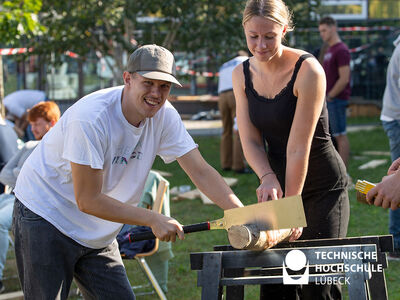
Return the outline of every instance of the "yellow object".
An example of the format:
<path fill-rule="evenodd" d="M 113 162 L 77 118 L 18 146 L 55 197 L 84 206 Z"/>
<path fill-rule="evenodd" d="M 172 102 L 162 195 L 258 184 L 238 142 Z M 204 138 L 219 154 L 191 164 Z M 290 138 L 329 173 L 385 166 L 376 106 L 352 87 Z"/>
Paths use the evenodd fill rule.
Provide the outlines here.
<path fill-rule="evenodd" d="M 364 180 L 357 180 L 355 187 L 356 190 L 364 194 L 367 194 L 369 190 L 371 190 L 374 186 L 375 188 L 375 184 L 372 183 Z"/>

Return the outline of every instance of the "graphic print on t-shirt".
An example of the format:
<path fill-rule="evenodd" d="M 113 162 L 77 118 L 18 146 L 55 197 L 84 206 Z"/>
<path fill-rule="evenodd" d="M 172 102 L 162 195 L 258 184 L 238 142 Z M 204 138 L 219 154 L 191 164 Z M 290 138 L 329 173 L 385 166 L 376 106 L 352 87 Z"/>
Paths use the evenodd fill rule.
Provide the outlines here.
<path fill-rule="evenodd" d="M 141 150 L 142 148 L 142 143 L 143 142 L 139 141 L 136 146 L 130 157 L 130 159 L 136 159 L 141 160 L 142 158 L 142 154 L 143 154 Z"/>
<path fill-rule="evenodd" d="M 117 148 L 117 155 L 113 156 L 112 165 L 116 164 L 127 165 L 129 162 L 128 158 L 131 159 L 136 159 L 141 160 L 143 155 L 142 150 L 141 152 L 142 147 L 142 143 L 143 142 L 139 141 L 130 155 L 127 155 L 127 154 L 129 150 L 124 149 L 127 147 L 123 147 Z"/>

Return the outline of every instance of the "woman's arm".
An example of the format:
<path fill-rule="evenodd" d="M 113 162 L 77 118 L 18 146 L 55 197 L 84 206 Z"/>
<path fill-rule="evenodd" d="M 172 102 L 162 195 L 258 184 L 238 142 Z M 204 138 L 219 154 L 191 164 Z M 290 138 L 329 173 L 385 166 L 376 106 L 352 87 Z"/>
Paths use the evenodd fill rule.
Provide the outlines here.
<path fill-rule="evenodd" d="M 257 191 L 258 202 L 266 201 L 269 199 L 277 199 L 282 197 L 283 193 L 279 183 L 270 165 L 265 151 L 264 144 L 261 133 L 252 123 L 249 116 L 248 103 L 245 93 L 245 80 L 243 72 L 243 65 L 241 64 L 234 69 L 232 76 L 233 86 L 236 102 L 236 111 L 237 123 L 239 130 L 240 139 L 246 160 L 257 175 L 261 183 Z"/>
<path fill-rule="evenodd" d="M 308 168 L 308 163 L 311 145 L 317 122 L 320 116 L 323 107 L 325 96 L 326 83 L 324 71 L 316 59 L 311 58 L 304 61 L 299 71 L 294 87 L 294 94 L 298 97 L 296 109 L 288 141 L 287 150 L 286 183 L 285 181 L 285 196 L 299 195 L 302 191 Z"/>
<path fill-rule="evenodd" d="M 298 97 L 295 113 L 288 141 L 287 150 L 287 154 L 285 188 L 285 196 L 300 195 L 302 192 L 305 180 L 307 174 L 309 157 L 313 136 L 315 131 L 316 125 L 321 113 L 325 99 L 326 80 L 324 71 L 316 59 L 308 59 L 303 62 L 298 74 L 293 90 L 294 95 Z M 289 240 L 292 241 L 297 239 L 301 236 L 303 228 L 293 228 L 291 236 Z"/>

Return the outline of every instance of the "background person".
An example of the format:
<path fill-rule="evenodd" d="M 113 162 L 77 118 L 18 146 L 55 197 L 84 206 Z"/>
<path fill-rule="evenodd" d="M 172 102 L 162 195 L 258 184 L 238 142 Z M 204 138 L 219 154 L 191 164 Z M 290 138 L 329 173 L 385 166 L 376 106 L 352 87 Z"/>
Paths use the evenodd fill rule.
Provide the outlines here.
<path fill-rule="evenodd" d="M 319 23 L 319 31 L 323 42 L 328 44 L 329 48 L 326 50 L 323 61 L 323 67 L 325 71 L 327 84 L 326 91 L 326 98 L 329 115 L 329 123 L 331 128 L 332 134 L 336 140 L 338 151 L 347 168 L 349 158 L 350 146 L 346 131 L 346 110 L 351 92 L 350 81 L 350 62 L 351 58 L 349 50 L 346 44 L 342 42 L 337 31 L 337 25 L 335 20 L 329 16 L 321 19 Z"/>
<path fill-rule="evenodd" d="M 239 51 L 237 56 L 226 62 L 220 67 L 219 72 L 218 90 L 219 98 L 218 105 L 221 117 L 223 130 L 221 138 L 220 155 L 221 166 L 224 171 L 232 170 L 238 173 L 249 173 L 249 169 L 245 167 L 245 161 L 239 135 L 233 128 L 235 123 L 236 109 L 235 97 L 233 92 L 232 81 L 232 71 L 237 65 L 248 59 L 248 55 L 244 50 Z"/>
<path fill-rule="evenodd" d="M 7 124 L 6 120 L 5 120 L 0 113 L 0 146 L 1 144 L 0 151 L 0 172 L 4 166 L 9 160 L 18 150 L 18 137 L 16 133 L 10 124 Z M 0 193 L 4 192 L 5 187 L 0 181 Z M 1 110 L 1 103 L 0 108 Z"/>
<path fill-rule="evenodd" d="M 383 103 L 381 115 L 381 119 L 383 127 L 388 137 L 390 146 L 392 162 L 393 161 L 400 157 L 400 34 L 394 42 L 395 48 L 389 62 L 387 70 L 386 81 L 386 85 L 383 97 Z M 394 252 L 389 254 L 388 258 L 400 260 L 400 210 L 392 210 L 389 211 L 389 232 L 394 236 Z M 385 183 L 388 185 L 394 178 Z M 391 206 L 394 208 L 395 205 Z"/>
<path fill-rule="evenodd" d="M 290 239 L 294 240 L 300 237 L 306 239 L 346 237 L 349 216 L 349 202 L 347 192 L 347 179 L 345 167 L 333 145 L 328 130 L 328 119 L 325 101 L 326 81 L 322 67 L 312 55 L 300 50 L 283 46 L 282 40 L 287 32 L 292 29 L 291 14 L 282 0 L 249 0 L 246 4 L 242 20 L 248 48 L 253 56 L 234 69 L 233 76 L 233 84 L 237 107 L 237 119 L 241 141 L 246 159 L 260 179 L 260 185 L 257 190 L 258 203 L 285 196 L 302 195 L 307 223 L 307 227 L 294 229 Z M 302 299 L 341 299 L 341 294 L 339 285 L 330 285 L 318 286 L 310 284 L 302 286 L 264 285 L 261 289 L 261 299 L 296 299 L 300 294 Z"/>
<path fill-rule="evenodd" d="M 0 181 L 11 188 L 15 188 L 16 180 L 25 161 L 35 148 L 44 135 L 53 127 L 60 117 L 60 110 L 56 103 L 52 101 L 38 103 L 29 110 L 27 118 L 32 127 L 32 131 L 37 141 L 30 141 L 24 144 L 24 145 L 20 150 L 16 152 L 0 172 Z M 0 194 L 0 292 L 4 291 L 5 288 L 2 281 L 3 275 L 9 243 L 9 230 L 11 229 L 12 215 L 15 198 L 13 194 Z"/>
<path fill-rule="evenodd" d="M 186 130 L 178 113 L 167 100 L 172 84 L 180 85 L 175 76 L 176 72 L 175 61 L 171 51 L 156 45 L 146 45 L 135 50 L 129 58 L 126 70 L 123 74 L 124 85 L 98 91 L 84 97 L 67 110 L 56 125 L 45 137 L 25 163 L 18 178 L 15 190 L 14 229 L 17 266 L 22 288 L 27 299 L 56 298 L 67 299 L 73 277 L 85 298 L 112 299 L 135 299 L 126 274 L 115 239 L 123 224 L 150 226 L 154 234 L 162 241 L 175 241 L 177 234 L 180 239 L 184 238 L 183 226 L 174 219 L 137 206 L 140 200 L 147 177 L 157 154 L 167 163 L 176 160 L 199 189 L 223 209 L 243 206 L 219 174 L 204 160 L 191 137 Z"/>
<path fill-rule="evenodd" d="M 7 118 L 11 120 L 14 124 L 14 129 L 17 133 L 18 137 L 24 141 L 34 140 L 34 136 L 31 131 L 28 120 L 26 118 L 28 110 L 36 104 L 47 99 L 45 92 L 38 90 L 19 90 L 14 92 L 7 95 L 3 100 L 3 102 L 7 112 Z"/>
<path fill-rule="evenodd" d="M 0 146 L 1 144 L 0 151 L 0 171 L 2 168 L 7 162 L 18 150 L 18 137 L 12 127 L 8 124 L 7 123 L 5 119 L 0 115 Z"/>

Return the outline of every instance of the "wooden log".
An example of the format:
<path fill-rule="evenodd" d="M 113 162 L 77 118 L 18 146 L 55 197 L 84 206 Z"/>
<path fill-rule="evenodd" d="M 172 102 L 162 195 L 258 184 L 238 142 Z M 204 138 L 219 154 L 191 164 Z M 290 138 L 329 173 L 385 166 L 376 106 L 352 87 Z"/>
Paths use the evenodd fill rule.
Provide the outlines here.
<path fill-rule="evenodd" d="M 228 229 L 228 238 L 230 243 L 233 247 L 237 249 L 256 250 L 264 250 L 272 247 L 286 239 L 288 239 L 291 233 L 291 229 L 274 230 L 264 231 L 259 230 L 256 225 L 236 225 Z"/>

